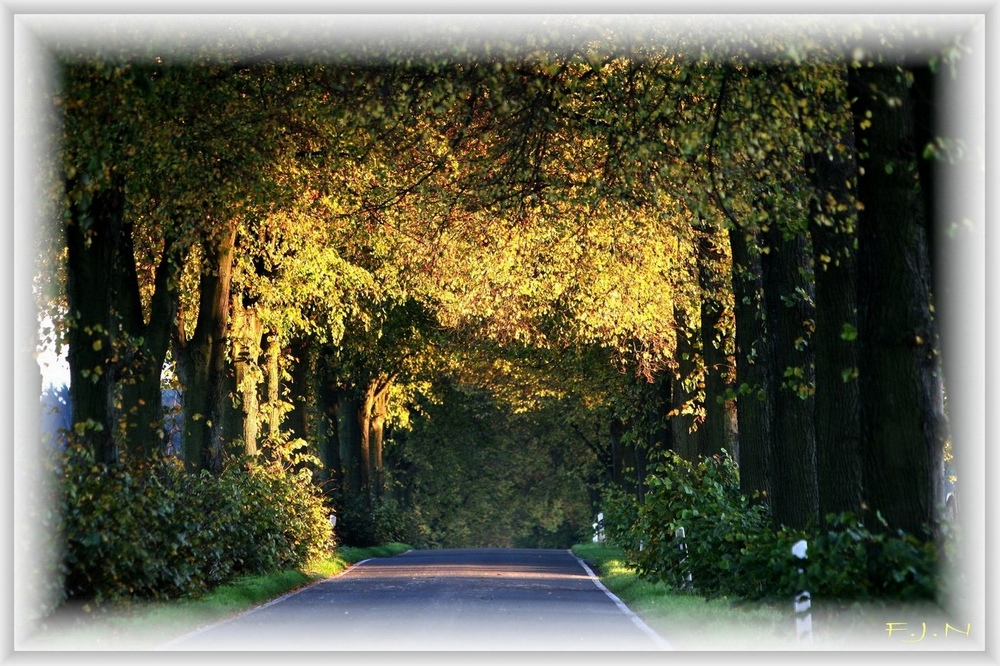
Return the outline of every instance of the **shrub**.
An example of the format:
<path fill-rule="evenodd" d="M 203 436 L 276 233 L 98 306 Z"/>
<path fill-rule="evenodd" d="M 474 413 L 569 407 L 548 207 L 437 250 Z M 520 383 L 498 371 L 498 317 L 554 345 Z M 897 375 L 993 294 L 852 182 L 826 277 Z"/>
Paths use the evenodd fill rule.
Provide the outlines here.
<path fill-rule="evenodd" d="M 805 581 L 814 595 L 834 599 L 867 600 L 873 599 L 926 600 L 934 598 L 937 578 L 937 550 L 929 535 L 918 536 L 899 530 L 889 530 L 887 525 L 880 520 L 883 529 L 876 531 L 869 530 L 854 514 L 827 515 L 826 528 L 809 540 L 809 555 Z"/>
<path fill-rule="evenodd" d="M 378 545 L 389 543 L 406 543 L 420 547 L 426 544 L 426 537 L 421 529 L 418 513 L 413 509 L 409 509 L 394 498 L 384 498 L 375 505 L 374 512 L 375 536 Z"/>
<path fill-rule="evenodd" d="M 337 534 L 342 543 L 349 546 L 363 548 L 379 545 L 375 515 L 362 495 L 341 490 L 334 494 L 338 517 L 337 524 Z"/>
<path fill-rule="evenodd" d="M 814 599 L 841 600 L 922 600 L 935 598 L 937 551 L 929 535 L 914 535 L 888 529 L 872 530 L 853 514 L 828 515 L 822 526 L 811 526 L 805 530 L 775 529 L 766 506 L 753 504 L 739 492 L 738 467 L 726 454 L 692 463 L 669 451 L 653 467 L 642 504 L 618 490 L 605 494 L 605 528 L 609 541 L 623 548 L 642 576 L 664 582 L 678 590 L 692 590 L 705 597 L 725 596 L 745 600 L 786 600 L 802 590 L 809 590 Z M 792 546 L 803 538 L 808 542 L 808 558 L 803 562 L 792 556 Z M 684 539 L 677 536 L 678 528 L 684 528 Z"/>
<path fill-rule="evenodd" d="M 70 446 L 59 468 L 63 590 L 64 597 L 95 599 L 151 598 L 159 599 L 198 594 L 242 574 L 259 574 L 299 565 L 331 548 L 332 532 L 322 498 L 306 472 L 293 473 L 273 463 L 251 463 L 227 469 L 220 475 L 186 473 L 177 459 L 163 458 L 141 463 L 105 465 L 96 463 L 85 449 Z"/>
<path fill-rule="evenodd" d="M 605 538 L 608 542 L 620 547 L 628 553 L 633 553 L 639 550 L 643 538 L 639 523 L 640 507 L 634 496 L 615 486 L 609 486 L 602 491 L 603 505 L 603 522 Z"/>
<path fill-rule="evenodd" d="M 653 466 L 643 504 L 639 508 L 635 525 L 641 536 L 641 548 L 636 549 L 633 538 L 628 550 L 636 563 L 639 572 L 649 578 L 661 580 L 679 589 L 696 587 L 701 594 L 708 596 L 731 594 L 737 589 L 757 586 L 758 580 L 746 579 L 740 562 L 743 552 L 757 535 L 769 530 L 769 517 L 764 507 L 752 505 L 740 494 L 736 464 L 728 455 L 702 459 L 695 465 L 672 452 L 668 452 Z M 683 527 L 684 538 L 676 536 Z"/>
<path fill-rule="evenodd" d="M 337 531 L 339 539 L 345 544 L 356 547 L 371 547 L 394 542 L 413 544 L 419 547 L 426 544 L 427 538 L 422 529 L 416 512 L 404 506 L 394 498 L 384 498 L 368 502 L 363 494 L 340 491 L 336 496 L 338 511 Z"/>

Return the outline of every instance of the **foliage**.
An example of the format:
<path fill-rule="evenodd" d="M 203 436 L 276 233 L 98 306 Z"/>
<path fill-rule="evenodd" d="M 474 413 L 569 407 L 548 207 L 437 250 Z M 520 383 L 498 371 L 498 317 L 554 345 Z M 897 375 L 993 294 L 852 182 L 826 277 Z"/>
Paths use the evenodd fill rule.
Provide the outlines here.
<path fill-rule="evenodd" d="M 644 504 L 639 509 L 638 524 L 643 541 L 641 550 L 631 549 L 639 571 L 644 575 L 660 578 L 682 589 L 691 580 L 703 593 L 718 594 L 756 582 L 739 567 L 740 555 L 754 535 L 768 531 L 770 519 L 763 506 L 750 504 L 739 492 L 738 472 L 735 462 L 727 455 L 700 459 L 698 463 L 691 463 L 670 452 L 666 452 L 650 473 Z M 684 538 L 677 538 L 676 532 L 684 529 Z"/>
<path fill-rule="evenodd" d="M 278 566 L 322 543 L 325 520 L 307 476 L 321 464 L 373 471 L 377 487 L 337 497 L 342 539 L 360 545 L 400 539 L 419 544 L 562 545 L 588 523 L 586 489 L 598 476 L 621 476 L 621 446 L 635 451 L 680 424 L 699 437 L 717 423 L 713 380 L 736 355 L 727 333 L 737 325 L 727 271 L 747 271 L 726 247 L 726 235 L 809 240 L 808 210 L 830 209 L 815 222 L 853 234 L 860 202 L 812 188 L 806 156 L 848 162 L 851 100 L 838 48 L 859 60 L 863 48 L 761 34 L 752 50 L 726 42 L 634 43 L 611 29 L 600 39 L 563 50 L 541 38 L 526 57 L 499 44 L 480 59 L 459 43 L 437 54 L 413 57 L 386 45 L 377 67 L 323 57 L 301 66 L 260 53 L 245 60 L 97 55 L 63 63 L 63 84 L 53 100 L 60 114 L 63 240 L 47 258 L 66 285 L 45 284 L 59 338 L 69 340 L 77 437 L 88 431 L 103 452 L 145 453 L 161 434 L 156 382 L 171 336 L 188 419 L 183 447 L 194 470 L 207 440 L 234 442 L 240 420 L 248 454 L 257 451 L 260 393 L 267 382 L 270 426 L 260 463 L 188 480 L 156 457 L 147 465 L 69 465 L 66 506 L 73 589 L 133 587 L 153 596 L 203 588 L 239 570 Z M 735 463 L 727 456 L 687 464 L 674 455 L 635 475 L 646 501 L 608 491 L 607 532 L 631 553 L 644 574 L 711 594 L 763 595 L 801 585 L 787 551 L 802 534 L 770 529 L 766 509 L 739 496 Z M 811 562 L 808 583 L 835 595 L 920 594 L 932 578 L 923 541 L 890 531 L 871 533 L 843 517 L 811 533 L 810 550 L 859 563 L 840 577 Z M 357 417 L 352 402 L 387 386 L 380 398 L 410 405 L 380 406 L 339 442 L 336 428 Z M 663 382 L 669 398 L 608 378 L 615 370 Z M 806 362 L 777 368 L 805 397 L 814 391 Z M 449 374 L 441 403 L 414 394 L 446 367 Z M 862 343 L 863 328 L 837 321 L 842 341 Z M 381 498 L 383 434 L 393 487 Z M 776 488 L 797 490 L 775 465 L 766 480 Z M 847 259 L 830 250 L 800 275 Z M 319 354 L 329 376 L 317 381 L 305 364 Z M 185 564 L 179 568 L 146 551 L 165 549 Z M 626 437 L 608 437 L 609 421 L 625 424 Z M 227 229 L 235 240 L 235 265 L 228 269 Z M 846 380 L 861 372 L 853 363 L 836 367 Z M 821 338 L 804 334 L 794 344 L 806 350 Z M 364 451 L 335 462 L 334 447 L 354 451 Z M 775 258 L 774 243 L 753 250 Z M 707 251 L 718 255 L 702 277 Z M 758 339 L 753 350 L 774 357 Z M 685 528 L 685 550 L 673 535 Z M 756 453 L 744 436 L 743 455 Z"/>
<path fill-rule="evenodd" d="M 545 401 L 548 407 L 519 412 L 497 395 L 490 388 L 442 380 L 437 398 L 421 399 L 411 418 L 412 429 L 393 442 L 393 455 L 413 478 L 401 490 L 401 504 L 418 517 L 424 540 L 433 547 L 485 547 L 540 546 L 565 548 L 578 541 L 581 528 L 589 527 L 589 506 L 586 491 L 586 470 L 592 456 L 577 442 L 565 438 L 559 419 L 565 416 L 560 400 Z"/>
<path fill-rule="evenodd" d="M 603 523 L 607 542 L 621 548 L 626 552 L 632 553 L 639 551 L 641 540 L 641 533 L 639 525 L 640 513 L 640 505 L 634 495 L 617 486 L 608 484 L 602 490 Z"/>
<path fill-rule="evenodd" d="M 410 543 L 417 547 L 425 547 L 427 542 L 426 538 L 419 520 L 419 513 L 405 506 L 394 498 L 381 498 L 374 508 L 375 540 L 375 545 L 394 543 Z"/>
<path fill-rule="evenodd" d="M 809 540 L 809 562 L 805 569 L 805 585 L 817 590 L 817 595 L 832 599 L 934 600 L 937 588 L 938 558 L 936 547 L 929 534 L 917 535 L 900 530 L 892 530 L 883 522 L 881 530 L 868 529 L 861 520 L 849 513 L 827 516 L 826 527 Z"/>
<path fill-rule="evenodd" d="M 70 445 L 59 470 L 62 521 L 64 594 L 68 598 L 92 598 L 96 601 L 124 598 L 170 598 L 200 594 L 239 575 L 264 573 L 297 566 L 329 550 L 332 545 L 332 532 L 322 500 L 305 474 L 288 472 L 278 466 L 252 462 L 240 468 L 230 467 L 220 476 L 187 474 L 176 459 L 164 458 L 147 462 L 98 464 L 84 447 Z"/>
<path fill-rule="evenodd" d="M 935 599 L 937 553 L 932 539 L 887 529 L 872 531 L 852 514 L 829 515 L 824 525 L 803 530 L 771 529 L 771 518 L 763 504 L 753 504 L 740 494 L 737 465 L 727 456 L 700 459 L 695 465 L 667 451 L 649 478 L 649 487 L 641 504 L 622 492 L 606 496 L 605 523 L 608 540 L 623 548 L 641 576 L 666 583 L 674 589 L 692 591 L 706 597 L 726 596 L 734 599 L 767 600 L 788 599 L 802 590 L 809 590 L 815 600 L 920 600 Z M 792 546 L 801 539 L 807 540 L 807 560 L 801 561 L 792 554 Z"/>
<path fill-rule="evenodd" d="M 420 548 L 426 545 L 426 538 L 423 534 L 418 518 L 413 511 L 403 506 L 394 498 L 384 498 L 370 504 L 360 495 L 348 492 L 336 493 L 337 515 L 337 525 L 336 530 L 339 543 L 352 548 L 371 548 L 390 543 L 408 543 Z"/>

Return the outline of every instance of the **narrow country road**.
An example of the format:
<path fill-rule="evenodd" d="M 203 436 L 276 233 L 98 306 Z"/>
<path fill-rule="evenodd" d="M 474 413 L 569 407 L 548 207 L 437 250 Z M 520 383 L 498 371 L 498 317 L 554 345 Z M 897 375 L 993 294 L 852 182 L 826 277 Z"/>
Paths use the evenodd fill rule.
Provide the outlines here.
<path fill-rule="evenodd" d="M 520 549 L 413 550 L 397 557 L 365 561 L 337 577 L 330 578 L 220 624 L 180 638 L 161 647 L 166 650 L 356 650 L 373 651 L 414 650 L 667 650 L 669 646 L 600 585 L 583 563 L 569 551 Z"/>

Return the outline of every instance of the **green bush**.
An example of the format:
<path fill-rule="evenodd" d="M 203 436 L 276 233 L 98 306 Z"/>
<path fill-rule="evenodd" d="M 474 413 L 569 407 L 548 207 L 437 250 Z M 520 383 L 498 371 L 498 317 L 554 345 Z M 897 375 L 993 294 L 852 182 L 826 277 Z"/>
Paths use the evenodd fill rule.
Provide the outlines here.
<path fill-rule="evenodd" d="M 934 598 L 937 578 L 937 552 L 933 540 L 927 535 L 919 537 L 900 530 L 890 531 L 883 521 L 881 530 L 873 531 L 867 528 L 860 519 L 849 513 L 827 516 L 826 528 L 809 540 L 808 563 L 806 567 L 805 584 L 816 590 L 814 595 L 834 599 L 859 599 L 928 600 Z"/>
<path fill-rule="evenodd" d="M 652 468 L 642 504 L 618 490 L 605 494 L 605 527 L 608 540 L 624 550 L 640 574 L 649 579 L 662 581 L 678 590 L 690 590 L 709 598 L 720 596 L 746 600 L 784 600 L 805 589 L 816 599 L 841 600 L 918 600 L 935 598 L 937 551 L 928 535 L 917 536 L 887 529 L 869 530 L 860 519 L 850 514 L 827 516 L 823 525 L 801 530 L 783 528 L 776 530 L 766 506 L 752 503 L 740 493 L 737 464 L 725 454 L 691 463 L 668 451 Z M 803 562 L 792 556 L 792 546 L 802 538 L 808 542 L 808 558 Z M 677 537 L 678 528 L 684 528 L 684 539 Z"/>
<path fill-rule="evenodd" d="M 337 531 L 338 537 L 343 543 L 355 547 L 366 548 L 394 542 L 413 544 L 417 547 L 424 547 L 428 541 L 421 527 L 419 519 L 414 510 L 406 508 L 394 498 L 385 498 L 368 502 L 363 495 L 341 491 L 336 496 L 338 511 Z"/>
<path fill-rule="evenodd" d="M 634 496 L 615 486 L 608 486 L 602 490 L 603 522 L 605 538 L 608 542 L 621 548 L 627 553 L 637 552 L 643 539 L 641 527 L 639 523 L 640 513 L 640 506 Z"/>
<path fill-rule="evenodd" d="M 375 515 L 372 509 L 361 495 L 340 490 L 335 495 L 335 502 L 337 509 L 337 533 L 339 541 L 348 546 L 362 548 L 379 545 Z"/>
<path fill-rule="evenodd" d="M 770 520 L 764 506 L 750 504 L 740 493 L 736 463 L 727 455 L 702 459 L 695 465 L 672 452 L 668 453 L 653 466 L 643 504 L 638 509 L 636 523 L 642 548 L 636 548 L 634 537 L 627 548 L 640 573 L 649 578 L 661 580 L 679 589 L 695 588 L 704 596 L 730 595 L 745 589 L 748 594 L 765 581 L 746 578 L 741 562 L 742 553 L 759 534 L 769 531 Z M 683 540 L 676 535 L 682 527 L 684 532 Z"/>
<path fill-rule="evenodd" d="M 85 449 L 73 447 L 68 449 L 59 468 L 63 592 L 65 598 L 105 599 L 144 598 L 162 599 L 202 593 L 239 575 L 265 573 L 302 564 L 332 547 L 332 533 L 322 498 L 306 473 L 292 473 L 273 463 L 250 463 L 228 469 L 220 476 L 188 474 L 177 459 L 165 458 L 140 463 L 107 465 L 96 464 Z"/>
<path fill-rule="evenodd" d="M 424 547 L 426 543 L 426 536 L 421 528 L 418 513 L 413 509 L 409 509 L 394 498 L 385 498 L 375 504 L 374 517 L 376 545 L 391 543 L 403 543 L 412 544 L 417 547 Z"/>

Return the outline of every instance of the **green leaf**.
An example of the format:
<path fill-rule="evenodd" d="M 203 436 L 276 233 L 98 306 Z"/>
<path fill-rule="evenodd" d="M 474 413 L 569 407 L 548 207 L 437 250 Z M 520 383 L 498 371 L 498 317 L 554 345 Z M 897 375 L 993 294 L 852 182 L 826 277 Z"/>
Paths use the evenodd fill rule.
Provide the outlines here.
<path fill-rule="evenodd" d="M 858 335 L 857 329 L 849 323 L 844 323 L 842 326 L 842 330 L 840 336 L 842 340 L 849 341 L 855 341 Z"/>
<path fill-rule="evenodd" d="M 856 378 L 860 375 L 860 371 L 857 367 L 853 367 L 842 370 L 842 379 L 844 383 Z"/>

